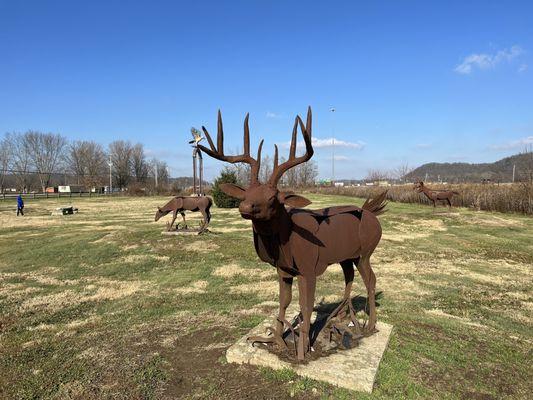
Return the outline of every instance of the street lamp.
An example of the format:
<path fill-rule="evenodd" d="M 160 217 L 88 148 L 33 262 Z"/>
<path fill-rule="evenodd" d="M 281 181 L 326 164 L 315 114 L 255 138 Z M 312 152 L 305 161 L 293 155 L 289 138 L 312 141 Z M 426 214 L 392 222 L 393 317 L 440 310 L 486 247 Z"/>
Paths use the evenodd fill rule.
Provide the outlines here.
<path fill-rule="evenodd" d="M 110 154 L 108 163 L 109 167 L 109 189 L 108 194 L 111 194 L 112 192 L 112 165 L 111 156 Z"/>
<path fill-rule="evenodd" d="M 334 187 L 335 181 L 335 133 L 334 118 L 335 108 L 331 106 L 330 110 L 332 117 L 332 168 L 332 184 Z"/>

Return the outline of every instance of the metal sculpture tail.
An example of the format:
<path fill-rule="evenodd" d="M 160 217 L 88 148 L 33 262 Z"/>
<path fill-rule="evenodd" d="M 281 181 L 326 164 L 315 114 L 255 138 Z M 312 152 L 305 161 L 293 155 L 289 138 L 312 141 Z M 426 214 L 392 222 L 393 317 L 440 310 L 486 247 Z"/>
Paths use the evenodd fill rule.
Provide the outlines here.
<path fill-rule="evenodd" d="M 385 207 L 386 207 L 387 203 L 385 201 L 388 191 L 386 190 L 373 199 L 368 198 L 363 205 L 362 209 L 369 211 L 377 216 L 382 214 L 387 211 Z"/>

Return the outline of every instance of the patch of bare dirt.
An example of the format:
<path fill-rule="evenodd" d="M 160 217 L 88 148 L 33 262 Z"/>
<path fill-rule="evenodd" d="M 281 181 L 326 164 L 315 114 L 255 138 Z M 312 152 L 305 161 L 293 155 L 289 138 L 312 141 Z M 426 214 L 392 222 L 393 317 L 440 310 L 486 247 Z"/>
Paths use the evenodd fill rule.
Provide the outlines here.
<path fill-rule="evenodd" d="M 284 388 L 285 384 L 263 378 L 258 368 L 248 365 L 227 364 L 221 361 L 225 356 L 226 349 L 230 346 L 232 341 L 238 339 L 230 332 L 219 329 L 204 329 L 192 334 L 179 336 L 173 348 L 149 349 L 148 351 L 157 351 L 169 362 L 171 371 L 170 378 L 164 386 L 163 398 L 206 398 L 210 397 L 224 399 L 285 399 L 289 397 L 288 388 Z M 293 398 L 298 399 L 305 399 L 316 398 L 311 392 L 297 393 Z M 219 336 L 226 340 L 220 341 Z M 211 391 L 216 388 L 215 392 Z"/>

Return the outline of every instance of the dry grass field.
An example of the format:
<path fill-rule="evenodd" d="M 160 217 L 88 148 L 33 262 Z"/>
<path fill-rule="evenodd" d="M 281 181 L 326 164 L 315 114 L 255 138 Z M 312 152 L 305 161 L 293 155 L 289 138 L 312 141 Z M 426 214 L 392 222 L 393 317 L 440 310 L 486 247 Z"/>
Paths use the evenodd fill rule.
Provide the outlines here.
<path fill-rule="evenodd" d="M 417 204 L 390 203 L 382 221 L 384 236 L 373 258 L 379 296 L 378 318 L 394 325 L 393 335 L 379 370 L 374 392 L 370 395 L 351 392 L 294 376 L 289 370 L 277 371 L 226 364 L 224 356 L 226 348 L 276 309 L 277 287 L 275 269 L 259 261 L 253 247 L 250 223 L 241 219 L 236 210 L 213 209 L 211 233 L 196 237 L 161 236 L 166 220 L 152 222 L 157 205 L 163 205 L 167 197 L 71 199 L 80 212 L 70 216 L 51 216 L 52 209 L 69 203 L 65 199 L 27 201 L 26 217 L 15 217 L 15 203 L 0 202 L 0 399 L 143 399 L 270 398 L 399 399 L 409 398 L 474 399 L 526 398 L 532 394 L 533 240 L 533 219 L 526 216 L 424 206 Z M 343 280 L 340 266 L 334 265 L 318 280 L 318 301 L 335 302 L 342 296 Z M 314 207 L 364 201 L 345 197 L 311 194 Z M 353 294 L 366 293 L 359 279 Z M 188 217 L 198 223 L 200 216 Z"/>

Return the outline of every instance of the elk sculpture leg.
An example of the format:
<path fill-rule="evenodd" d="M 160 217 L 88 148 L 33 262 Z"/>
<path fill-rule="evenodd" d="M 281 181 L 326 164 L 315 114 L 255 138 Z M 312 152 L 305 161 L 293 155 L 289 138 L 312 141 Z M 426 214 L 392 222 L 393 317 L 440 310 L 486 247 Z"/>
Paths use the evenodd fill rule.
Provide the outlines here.
<path fill-rule="evenodd" d="M 176 209 L 173 213 L 173 217 L 169 225 L 167 225 L 167 231 L 171 231 L 172 229 L 172 227 L 177 217 L 177 215 L 178 211 Z"/>
<path fill-rule="evenodd" d="M 202 232 L 206 229 L 210 219 L 209 215 L 207 211 L 207 210 L 200 209 L 200 211 L 203 217 L 203 223 L 201 224 L 200 231 Z"/>
<path fill-rule="evenodd" d="M 362 278 L 367 290 L 367 302 L 369 313 L 368 325 L 365 324 L 363 327 L 363 335 L 369 335 L 376 332 L 375 326 L 377 318 L 376 311 L 375 296 L 375 292 L 376 278 L 370 264 L 370 254 L 361 256 L 360 262 L 357 264 L 357 268 Z"/>
<path fill-rule="evenodd" d="M 340 264 L 343 270 L 345 281 L 344 297 L 340 304 L 331 312 L 326 321 L 326 326 L 330 325 L 331 335 L 334 335 L 341 338 L 346 330 L 342 328 L 336 323 L 340 323 L 348 313 L 350 320 L 354 326 L 358 335 L 360 332 L 361 328 L 356 316 L 356 311 L 353 307 L 351 293 L 355 273 L 354 268 L 354 263 L 358 265 L 360 258 L 341 261 Z"/>
<path fill-rule="evenodd" d="M 269 336 L 253 336 L 248 338 L 249 341 L 253 343 L 275 343 L 284 348 L 289 348 L 283 338 L 284 330 L 284 326 L 286 326 L 293 332 L 293 339 L 297 336 L 292 325 L 286 319 L 286 311 L 292 300 L 292 291 L 293 277 L 284 277 L 279 273 L 279 295 L 280 303 L 278 316 L 274 328 L 270 327 L 267 329 L 269 332 Z"/>
<path fill-rule="evenodd" d="M 187 229 L 187 225 L 185 217 L 185 212 L 181 211 L 180 213 L 182 217 L 184 226 L 184 229 Z"/>
<path fill-rule="evenodd" d="M 310 339 L 309 335 L 311 318 L 314 307 L 316 284 L 316 275 L 300 275 L 298 278 L 299 298 L 300 310 L 302 317 L 300 324 L 297 352 L 298 360 L 301 361 L 305 359 L 305 355 L 310 351 Z"/>

